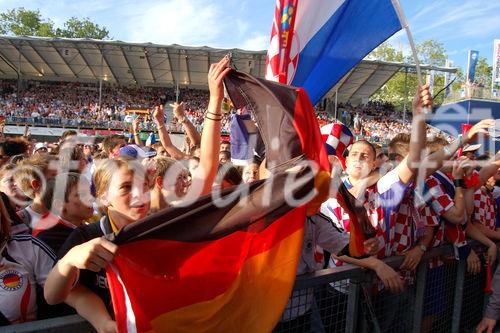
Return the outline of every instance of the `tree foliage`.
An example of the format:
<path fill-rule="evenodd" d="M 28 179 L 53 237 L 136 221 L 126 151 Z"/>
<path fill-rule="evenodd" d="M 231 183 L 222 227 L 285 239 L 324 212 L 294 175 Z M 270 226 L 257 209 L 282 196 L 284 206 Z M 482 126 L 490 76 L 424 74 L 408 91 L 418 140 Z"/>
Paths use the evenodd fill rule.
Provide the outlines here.
<path fill-rule="evenodd" d="M 39 10 L 32 10 L 21 7 L 16 9 L 12 9 L 0 14 L 0 33 L 6 35 L 21 36 L 55 37 L 78 38 L 109 39 L 109 33 L 108 29 L 93 22 L 88 18 L 80 19 L 73 17 L 69 18 L 63 25 L 63 27 L 55 27 L 53 20 L 43 18 Z"/>
<path fill-rule="evenodd" d="M 57 35 L 62 37 L 73 38 L 86 38 L 101 39 L 105 39 L 109 37 L 109 31 L 105 27 L 101 27 L 97 24 L 92 22 L 89 18 L 85 18 L 81 20 L 75 17 L 72 17 L 64 23 L 64 29 L 56 29 Z"/>
<path fill-rule="evenodd" d="M 397 73 L 378 90 L 371 98 L 373 100 L 381 100 L 393 103 L 398 108 L 402 110 L 404 103 L 409 111 L 411 105 L 411 101 L 417 89 L 418 83 L 417 74 L 413 71 L 403 69 Z M 444 66 L 446 59 L 445 49 L 442 43 L 432 40 L 426 40 L 416 46 L 420 63 L 437 66 Z M 386 41 L 370 53 L 370 57 L 378 60 L 387 61 L 393 61 L 409 63 L 415 63 L 411 56 L 405 57 L 402 52 L 397 50 Z M 434 95 L 444 87 L 444 75 L 435 72 L 434 83 Z M 444 94 L 440 94 L 435 103 L 442 103 Z M 424 72 L 423 75 L 428 74 Z"/>
<path fill-rule="evenodd" d="M 492 66 L 489 66 L 487 59 L 483 57 L 479 57 L 476 67 L 475 78 L 474 80 L 475 82 L 484 84 L 485 87 L 491 87 L 492 73 Z"/>

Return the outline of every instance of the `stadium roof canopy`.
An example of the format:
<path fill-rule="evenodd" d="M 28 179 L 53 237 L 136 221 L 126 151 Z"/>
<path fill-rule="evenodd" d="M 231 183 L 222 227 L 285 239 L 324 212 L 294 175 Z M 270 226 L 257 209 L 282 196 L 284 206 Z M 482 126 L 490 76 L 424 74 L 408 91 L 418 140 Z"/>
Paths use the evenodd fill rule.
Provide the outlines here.
<path fill-rule="evenodd" d="M 158 86 L 167 86 L 171 87 L 176 85 L 207 89 L 206 77 L 210 64 L 216 62 L 228 52 L 232 52 L 234 64 L 238 70 L 247 72 L 257 77 L 263 78 L 265 74 L 266 51 L 246 51 L 238 49 L 218 49 L 207 47 L 192 47 L 176 45 L 160 45 L 149 43 L 127 43 L 119 41 L 107 41 L 88 39 L 78 39 L 0 36 L 0 78 L 17 78 L 18 72 L 21 78 L 38 80 L 96 82 L 101 78 L 108 83 L 123 85 Z M 352 70 L 330 91 L 329 96 L 333 96 L 335 91 L 338 91 L 338 102 L 349 102 L 357 104 L 374 93 L 397 72 L 403 69 L 414 71 L 415 66 L 410 64 L 363 60 Z M 457 68 L 442 68 L 422 66 L 424 70 L 432 69 L 443 72 L 455 72 Z"/>

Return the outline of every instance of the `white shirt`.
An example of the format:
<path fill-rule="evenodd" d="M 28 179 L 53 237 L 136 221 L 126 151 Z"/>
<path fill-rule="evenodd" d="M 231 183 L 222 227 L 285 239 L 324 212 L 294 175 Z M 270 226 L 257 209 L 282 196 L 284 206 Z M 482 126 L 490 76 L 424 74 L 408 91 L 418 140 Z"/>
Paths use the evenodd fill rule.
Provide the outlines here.
<path fill-rule="evenodd" d="M 49 272 L 56 261 L 56 257 L 52 250 L 43 242 L 29 235 L 14 235 L 7 243 L 5 248 L 0 252 L 0 312 L 12 323 L 35 320 L 37 312 L 36 293 L 36 285 L 43 286 Z"/>

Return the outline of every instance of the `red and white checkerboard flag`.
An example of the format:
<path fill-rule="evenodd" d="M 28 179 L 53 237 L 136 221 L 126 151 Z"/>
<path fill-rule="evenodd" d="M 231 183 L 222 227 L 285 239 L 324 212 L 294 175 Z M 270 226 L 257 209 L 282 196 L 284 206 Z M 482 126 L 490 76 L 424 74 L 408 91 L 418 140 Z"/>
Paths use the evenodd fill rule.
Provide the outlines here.
<path fill-rule="evenodd" d="M 299 51 L 297 47 L 292 48 L 293 43 L 295 19 L 297 8 L 297 4 L 298 0 L 277 0 L 271 35 L 270 44 L 266 60 L 266 79 L 286 84 L 290 84 L 293 78 L 297 64 Z"/>
<path fill-rule="evenodd" d="M 348 147 L 352 144 L 354 140 L 354 136 L 350 130 L 347 126 L 340 122 L 335 122 L 321 127 L 321 133 L 325 146 L 328 155 L 332 155 L 337 156 L 341 163 L 345 171 L 345 162 L 344 153 Z"/>

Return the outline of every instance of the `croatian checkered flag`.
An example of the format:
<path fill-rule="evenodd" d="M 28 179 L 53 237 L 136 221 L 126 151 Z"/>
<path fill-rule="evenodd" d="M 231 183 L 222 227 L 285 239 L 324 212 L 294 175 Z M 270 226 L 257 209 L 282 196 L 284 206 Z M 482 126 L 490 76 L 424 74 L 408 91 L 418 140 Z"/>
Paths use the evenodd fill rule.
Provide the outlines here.
<path fill-rule="evenodd" d="M 335 122 L 321 127 L 321 133 L 323 140 L 325 143 L 325 147 L 329 156 L 332 155 L 336 156 L 340 161 L 344 170 L 346 169 L 345 162 L 344 153 L 348 147 L 352 144 L 354 140 L 354 136 L 350 130 L 347 126 L 340 122 Z"/>

